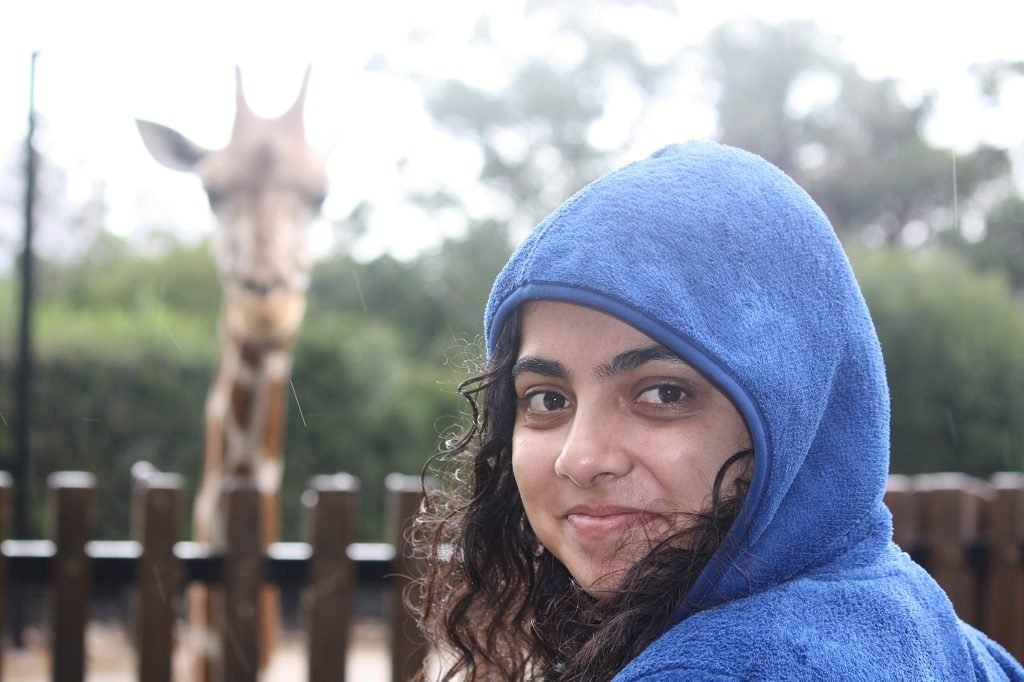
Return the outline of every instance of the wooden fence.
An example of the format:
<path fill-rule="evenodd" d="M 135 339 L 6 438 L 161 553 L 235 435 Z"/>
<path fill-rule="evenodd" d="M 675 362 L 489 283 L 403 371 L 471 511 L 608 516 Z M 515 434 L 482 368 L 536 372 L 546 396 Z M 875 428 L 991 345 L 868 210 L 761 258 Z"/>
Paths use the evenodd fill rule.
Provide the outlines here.
<path fill-rule="evenodd" d="M 410 616 L 402 606 L 399 594 L 419 568 L 409 558 L 404 533 L 421 500 L 419 478 L 395 475 L 388 477 L 390 544 L 352 543 L 358 482 L 346 475 L 314 477 L 303 499 L 309 519 L 310 543 L 275 543 L 264 554 L 258 544 L 259 499 L 255 489 L 241 481 L 227 481 L 223 490 L 226 509 L 237 522 L 228 526 L 226 551 L 214 556 L 204 546 L 176 540 L 183 513 L 183 484 L 177 475 L 142 472 L 136 479 L 132 514 L 133 542 L 90 542 L 95 490 L 90 474 L 65 471 L 49 477 L 50 541 L 5 541 L 0 547 L 0 629 L 6 622 L 6 599 L 13 585 L 48 584 L 52 679 L 81 681 L 85 675 L 84 635 L 92 589 L 98 585 L 135 585 L 138 680 L 170 681 L 175 614 L 173 598 L 189 580 L 225 584 L 227 631 L 233 635 L 224 664 L 226 680 L 255 680 L 259 651 L 259 585 L 264 579 L 282 585 L 303 586 L 310 681 L 337 680 L 343 675 L 356 586 L 385 584 L 390 588 L 391 668 L 394 682 L 411 679 L 427 653 Z M 894 539 L 930 572 L 945 589 L 960 615 L 1024 660 L 1024 474 L 1004 473 L 984 481 L 955 473 L 890 478 L 885 500 L 894 515 Z M 8 532 L 10 479 L 0 471 L 0 541 Z"/>
<path fill-rule="evenodd" d="M 945 590 L 961 618 L 984 632 L 1007 648 L 1019 660 L 1024 661 L 1024 509 L 1024 473 L 1000 473 L 985 481 L 960 474 L 944 473 L 913 476 L 890 476 L 884 500 L 894 515 L 894 540 L 927 570 Z"/>
<path fill-rule="evenodd" d="M 0 546 L 0 640 L 7 621 L 7 601 L 13 587 L 46 584 L 52 679 L 58 682 L 85 680 L 85 633 L 91 596 L 95 588 L 135 586 L 134 633 L 138 679 L 152 682 L 171 681 L 176 607 L 185 584 L 194 580 L 224 586 L 223 678 L 234 681 L 256 680 L 259 657 L 260 586 L 264 581 L 303 589 L 302 608 L 308 644 L 308 678 L 311 682 L 344 679 L 348 639 L 357 585 L 388 587 L 392 680 L 411 680 L 427 653 L 413 619 L 401 603 L 401 593 L 418 566 L 407 558 L 406 530 L 422 499 L 420 478 L 393 474 L 386 478 L 392 543 L 353 543 L 358 482 L 346 474 L 313 477 L 304 495 L 310 543 L 274 543 L 264 552 L 260 546 L 260 498 L 250 481 L 227 479 L 221 489 L 226 518 L 224 551 L 213 555 L 205 545 L 176 541 L 183 522 L 184 496 L 182 477 L 136 467 L 131 515 L 134 541 L 91 541 L 95 496 L 93 475 L 81 472 L 59 472 L 48 477 L 49 540 L 5 540 Z M 10 478 L 0 471 L 0 541 L 7 537 L 11 486 Z"/>

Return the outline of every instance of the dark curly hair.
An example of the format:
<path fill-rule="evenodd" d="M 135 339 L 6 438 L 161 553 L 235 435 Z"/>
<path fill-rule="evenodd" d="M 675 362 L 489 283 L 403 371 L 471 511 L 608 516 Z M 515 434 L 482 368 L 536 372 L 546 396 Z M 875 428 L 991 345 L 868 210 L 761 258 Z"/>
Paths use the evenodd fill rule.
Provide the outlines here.
<path fill-rule="evenodd" d="M 730 456 L 716 476 L 708 508 L 677 520 L 675 532 L 656 541 L 652 549 L 624 574 L 617 587 L 599 601 L 577 585 L 564 565 L 548 551 L 542 550 L 525 514 L 512 469 L 511 446 L 517 399 L 510 371 L 518 356 L 520 328 L 515 314 L 506 323 L 485 372 L 458 387 L 472 409 L 470 429 L 429 462 L 424 476 L 441 478 L 441 486 L 425 486 L 426 501 L 413 530 L 413 544 L 427 569 L 405 597 L 430 642 L 438 646 L 442 660 L 442 680 L 606 680 L 612 677 L 666 630 L 672 615 L 735 521 L 749 484 L 750 449 Z M 738 476 L 727 475 L 737 465 Z"/>

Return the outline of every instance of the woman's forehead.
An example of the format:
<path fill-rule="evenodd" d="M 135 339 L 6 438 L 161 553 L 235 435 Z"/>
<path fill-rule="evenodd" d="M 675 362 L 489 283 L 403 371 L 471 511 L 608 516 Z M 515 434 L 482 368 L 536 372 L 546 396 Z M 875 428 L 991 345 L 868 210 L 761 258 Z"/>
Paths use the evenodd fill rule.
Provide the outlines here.
<path fill-rule="evenodd" d="M 524 346 L 537 342 L 555 342 L 589 348 L 620 345 L 624 343 L 635 346 L 659 345 L 656 341 L 643 332 L 617 317 L 595 308 L 554 300 L 535 300 L 524 303 L 520 309 L 520 355 L 524 352 Z"/>

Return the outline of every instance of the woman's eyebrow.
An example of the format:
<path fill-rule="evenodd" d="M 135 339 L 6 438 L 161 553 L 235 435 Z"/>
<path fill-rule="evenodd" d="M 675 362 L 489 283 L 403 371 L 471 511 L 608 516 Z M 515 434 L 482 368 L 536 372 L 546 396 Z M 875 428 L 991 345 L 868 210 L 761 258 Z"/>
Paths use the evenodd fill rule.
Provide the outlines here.
<path fill-rule="evenodd" d="M 614 357 L 610 363 L 601 365 L 597 368 L 596 375 L 601 378 L 609 378 L 619 373 L 631 370 L 651 361 L 669 361 L 685 365 L 688 364 L 677 355 L 666 347 L 657 344 L 648 347 L 628 350 L 621 353 Z"/>
<path fill-rule="evenodd" d="M 514 365 L 511 372 L 513 378 L 517 377 L 525 373 L 533 373 L 554 378 L 567 379 L 569 375 L 567 368 L 560 361 L 549 360 L 533 356 L 524 356 L 517 361 Z"/>

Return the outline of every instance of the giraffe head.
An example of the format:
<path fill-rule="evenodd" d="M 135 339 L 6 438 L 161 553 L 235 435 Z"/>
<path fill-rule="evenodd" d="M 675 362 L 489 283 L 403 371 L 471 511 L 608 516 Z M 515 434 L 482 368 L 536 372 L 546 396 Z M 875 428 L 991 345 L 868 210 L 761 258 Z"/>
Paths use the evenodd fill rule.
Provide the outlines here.
<path fill-rule="evenodd" d="M 302 114 L 309 76 L 308 68 L 296 102 L 282 115 L 271 120 L 254 115 L 245 100 L 240 71 L 236 70 L 236 114 L 229 144 L 220 150 L 207 150 L 174 130 L 149 121 L 136 121 L 148 150 L 162 164 L 176 170 L 195 172 L 201 179 L 220 225 L 213 239 L 215 259 L 223 288 L 223 330 L 240 343 L 263 345 L 288 344 L 297 333 L 305 311 L 305 297 L 313 265 L 308 236 L 309 225 L 319 211 L 327 189 L 326 163 L 307 142 Z"/>

